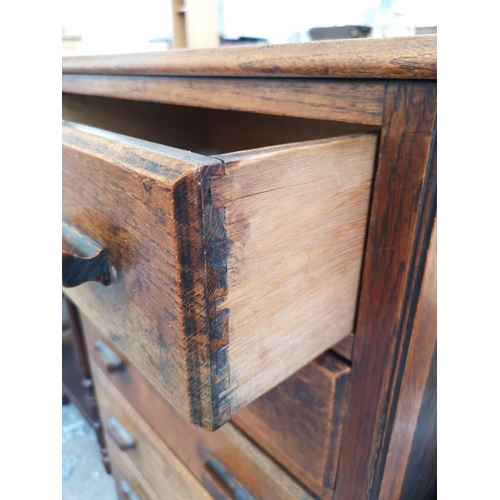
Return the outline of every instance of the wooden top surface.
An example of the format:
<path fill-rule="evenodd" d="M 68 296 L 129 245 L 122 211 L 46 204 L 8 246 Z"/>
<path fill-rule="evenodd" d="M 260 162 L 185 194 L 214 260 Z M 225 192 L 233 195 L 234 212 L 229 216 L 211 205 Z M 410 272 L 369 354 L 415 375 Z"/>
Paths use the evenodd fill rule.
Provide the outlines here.
<path fill-rule="evenodd" d="M 257 45 L 194 50 L 184 49 L 159 52 L 121 55 L 71 56 L 62 58 L 62 73 L 140 75 L 226 76 L 254 76 L 292 77 L 418 79 L 437 79 L 437 35 L 418 36 L 390 38 L 336 40 L 276 45 Z"/>

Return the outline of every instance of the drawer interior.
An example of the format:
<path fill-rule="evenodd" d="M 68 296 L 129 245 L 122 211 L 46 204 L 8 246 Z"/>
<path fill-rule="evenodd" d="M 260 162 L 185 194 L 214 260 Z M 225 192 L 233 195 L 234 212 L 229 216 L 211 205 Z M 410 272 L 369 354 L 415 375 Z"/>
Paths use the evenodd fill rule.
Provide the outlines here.
<path fill-rule="evenodd" d="M 69 94 L 63 94 L 63 120 L 88 125 L 133 137 L 205 155 L 213 155 L 277 145 L 376 131 L 378 127 L 325 120 L 320 120 L 225 110 L 220 110 L 100 97 Z"/>

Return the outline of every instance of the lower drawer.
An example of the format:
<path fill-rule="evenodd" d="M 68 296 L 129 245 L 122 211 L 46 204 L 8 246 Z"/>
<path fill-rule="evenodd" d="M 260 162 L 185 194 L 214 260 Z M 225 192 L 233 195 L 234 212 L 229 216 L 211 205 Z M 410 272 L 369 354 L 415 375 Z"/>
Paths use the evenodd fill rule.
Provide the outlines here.
<path fill-rule="evenodd" d="M 284 467 L 321 498 L 332 498 L 334 490 L 346 400 L 346 393 L 350 367 L 342 358 L 332 352 L 326 352 L 292 376 L 233 416 L 232 421 Z"/>
<path fill-rule="evenodd" d="M 111 451 L 110 455 L 112 467 L 114 467 L 113 457 L 119 456 L 118 462 L 125 463 L 129 460 L 144 479 L 150 485 L 156 496 L 145 498 L 157 498 L 163 500 L 207 500 L 213 498 L 186 467 L 161 440 L 111 383 L 107 380 L 105 376 L 95 365 L 93 371 L 100 411 L 106 435 L 106 439 Z M 143 488 L 143 495 L 147 488 Z"/>
<path fill-rule="evenodd" d="M 108 439 L 107 445 L 110 459 L 113 465 L 113 474 L 116 484 L 118 496 L 120 500 L 159 500 L 159 496 L 155 492 L 140 473 L 128 456 L 124 453 L 114 444 L 112 440 Z"/>
<path fill-rule="evenodd" d="M 215 498 L 227 500 L 236 498 L 265 500 L 298 499 L 311 500 L 311 496 L 283 470 L 261 452 L 230 423 L 213 432 L 209 432 L 189 423 L 163 399 L 126 358 L 121 355 L 115 346 L 104 340 L 92 322 L 82 315 L 82 319 L 93 369 L 98 375 L 95 382 L 98 387 L 113 384 L 116 406 L 121 407 L 120 400 L 126 403 L 125 398 L 168 446 L 189 468 L 194 475 Z M 109 355 L 103 345 L 113 349 L 116 359 Z"/>

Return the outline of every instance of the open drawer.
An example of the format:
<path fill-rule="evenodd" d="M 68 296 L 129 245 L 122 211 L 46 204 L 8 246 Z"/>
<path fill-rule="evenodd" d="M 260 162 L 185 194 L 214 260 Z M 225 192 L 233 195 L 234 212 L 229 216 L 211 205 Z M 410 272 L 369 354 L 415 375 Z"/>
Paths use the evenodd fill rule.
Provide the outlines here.
<path fill-rule="evenodd" d="M 233 153 L 230 146 L 259 145 L 249 124 L 253 118 L 238 120 L 239 133 L 226 124 L 227 134 L 212 133 L 212 146 L 196 147 L 200 123 L 210 117 L 189 121 L 189 107 L 165 115 L 180 119 L 170 127 L 173 147 L 180 144 L 187 149 L 169 147 L 169 134 L 150 126 L 150 133 L 134 138 L 140 113 L 105 113 L 105 106 L 95 105 L 99 125 L 117 120 L 106 128 L 129 133 L 124 135 L 87 125 L 63 121 L 63 255 L 71 265 L 71 286 L 64 291 L 180 413 L 197 425 L 212 430 L 229 421 L 230 416 L 292 374 L 352 331 L 357 299 L 377 142 L 376 133 L 359 133 L 307 141 L 289 142 L 308 134 L 293 134 L 293 126 L 280 138 L 283 144 L 256 148 Z M 83 107 L 80 121 L 94 125 L 90 104 Z M 190 126 L 197 122 L 198 129 L 192 129 L 193 146 L 188 148 Z M 76 121 L 79 116 L 72 107 L 71 120 Z M 218 115 L 210 115 L 211 123 L 218 123 Z M 211 155 L 194 153 L 186 149 L 201 150 Z M 224 138 L 222 147 L 217 147 L 218 138 Z M 154 138 L 156 142 L 144 141 L 144 136 Z"/>

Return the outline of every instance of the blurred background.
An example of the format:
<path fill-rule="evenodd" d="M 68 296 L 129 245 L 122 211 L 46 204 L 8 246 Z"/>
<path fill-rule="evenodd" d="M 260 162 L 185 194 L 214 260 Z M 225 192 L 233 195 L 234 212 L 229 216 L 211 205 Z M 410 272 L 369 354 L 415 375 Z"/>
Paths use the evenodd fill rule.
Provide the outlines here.
<path fill-rule="evenodd" d="M 349 2 L 330 0 L 311 0 L 307 2 L 284 0 L 147 0 L 127 3 L 119 0 L 63 0 L 62 5 L 62 35 L 63 55 L 146 52 L 179 48 L 209 48 L 221 46 L 266 43 L 276 44 L 329 39 L 372 37 L 387 37 L 437 33 L 436 5 L 429 0 L 354 0 Z"/>

